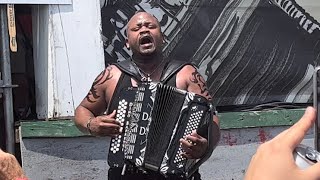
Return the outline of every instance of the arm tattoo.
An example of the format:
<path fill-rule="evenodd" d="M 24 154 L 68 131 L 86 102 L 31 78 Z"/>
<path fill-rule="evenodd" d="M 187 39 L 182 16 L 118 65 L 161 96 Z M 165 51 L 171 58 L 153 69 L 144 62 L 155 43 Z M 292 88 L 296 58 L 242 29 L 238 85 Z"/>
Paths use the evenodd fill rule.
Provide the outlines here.
<path fill-rule="evenodd" d="M 190 80 L 191 82 L 196 84 L 199 87 L 201 94 L 208 98 L 210 101 L 211 99 L 211 97 L 207 88 L 205 80 L 203 78 L 200 73 L 196 70 L 192 73 L 192 74 L 190 78 Z"/>
<path fill-rule="evenodd" d="M 106 69 L 99 74 L 93 83 L 89 92 L 86 97 L 87 101 L 91 103 L 97 102 L 95 101 L 100 97 L 97 93 L 97 86 L 101 85 L 112 78 L 113 76 L 111 74 L 112 67 L 107 67 Z"/>

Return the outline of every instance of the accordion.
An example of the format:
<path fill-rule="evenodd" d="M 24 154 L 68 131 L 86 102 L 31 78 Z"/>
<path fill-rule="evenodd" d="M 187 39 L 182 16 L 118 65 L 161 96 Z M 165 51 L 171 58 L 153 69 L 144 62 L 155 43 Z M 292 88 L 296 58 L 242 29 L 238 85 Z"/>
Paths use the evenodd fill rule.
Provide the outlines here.
<path fill-rule="evenodd" d="M 210 132 L 213 121 L 213 117 L 212 106 L 207 99 L 201 96 L 159 83 L 146 83 L 135 87 L 130 87 L 121 91 L 120 95 L 116 118 L 121 124 L 122 130 L 121 134 L 111 139 L 108 156 L 108 163 L 110 167 L 124 167 L 129 164 L 143 170 L 150 170 L 159 172 L 165 176 L 170 175 L 177 175 L 183 177 L 189 177 L 210 156 L 214 148 L 209 142 L 209 150 L 202 159 L 188 159 L 182 156 L 183 151 L 179 140 L 190 134 L 195 130 L 199 134 L 208 138 L 213 134 Z"/>

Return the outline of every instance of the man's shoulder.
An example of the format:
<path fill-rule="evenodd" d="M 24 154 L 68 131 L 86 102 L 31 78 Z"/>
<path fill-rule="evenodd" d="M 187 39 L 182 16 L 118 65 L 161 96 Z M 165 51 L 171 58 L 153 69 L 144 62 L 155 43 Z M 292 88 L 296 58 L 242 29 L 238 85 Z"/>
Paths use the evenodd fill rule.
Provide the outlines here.
<path fill-rule="evenodd" d="M 104 84 L 109 85 L 110 83 L 114 83 L 118 80 L 121 75 L 121 71 L 114 65 L 111 64 L 111 65 L 106 66 L 104 70 L 102 70 L 102 71 L 97 77 L 95 81 L 99 80 L 100 81 L 104 83 L 98 83 L 100 84 Z"/>
<path fill-rule="evenodd" d="M 179 81 L 186 80 L 184 81 L 189 82 L 190 78 L 198 75 L 198 72 L 197 67 L 192 64 L 187 64 L 183 66 L 177 73 L 177 79 L 181 80 Z"/>
<path fill-rule="evenodd" d="M 175 60 L 176 59 L 172 60 L 168 60 L 168 64 L 167 64 L 163 74 L 162 79 L 161 81 L 165 81 L 164 82 L 171 78 L 173 75 L 178 73 L 187 67 L 190 66 L 192 67 L 193 66 L 192 63 L 184 61 L 179 60 Z"/>
<path fill-rule="evenodd" d="M 188 61 L 179 60 L 175 59 L 171 60 L 168 63 L 168 67 L 171 67 L 178 70 L 179 71 L 188 69 L 192 68 L 191 69 L 193 68 L 194 70 L 196 67 L 197 66 L 193 63 Z"/>
<path fill-rule="evenodd" d="M 104 71 L 108 71 L 112 74 L 117 74 L 121 73 L 120 69 L 115 65 L 113 64 L 111 64 L 107 66 Z"/>
<path fill-rule="evenodd" d="M 122 59 L 118 61 L 111 64 L 112 65 L 116 67 L 117 67 L 117 69 L 121 71 L 126 71 L 131 70 L 135 67 L 133 67 L 133 63 L 132 63 L 131 59 Z"/>
<path fill-rule="evenodd" d="M 185 65 L 181 68 L 179 72 L 195 72 L 193 71 L 197 70 L 196 66 L 195 66 L 192 64 L 187 64 Z"/>
<path fill-rule="evenodd" d="M 140 79 L 141 78 L 139 73 L 134 65 L 130 59 L 125 59 L 127 60 L 123 60 L 113 64 L 113 65 L 117 67 L 120 72 L 128 75 L 137 79 Z"/>

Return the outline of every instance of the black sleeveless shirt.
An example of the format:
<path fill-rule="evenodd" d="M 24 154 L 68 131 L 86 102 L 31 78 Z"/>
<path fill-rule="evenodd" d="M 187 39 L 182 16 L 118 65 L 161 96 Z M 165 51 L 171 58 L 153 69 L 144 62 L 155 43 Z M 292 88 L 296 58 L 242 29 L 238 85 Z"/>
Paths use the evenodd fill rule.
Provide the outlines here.
<path fill-rule="evenodd" d="M 133 64 L 130 59 L 123 61 L 114 64 L 116 67 L 120 69 L 122 73 L 121 74 L 110 102 L 110 104 L 108 108 L 108 114 L 109 114 L 115 110 L 117 109 L 118 103 L 115 99 L 119 96 L 122 89 L 133 86 L 132 85 L 131 80 L 131 78 L 135 79 L 138 83 L 141 83 L 141 78 L 142 78 Z M 193 64 L 186 62 L 174 60 L 167 62 L 162 73 L 160 80 L 161 83 L 174 87 L 176 87 L 176 76 L 179 71 L 186 65 L 190 65 L 194 66 Z"/>

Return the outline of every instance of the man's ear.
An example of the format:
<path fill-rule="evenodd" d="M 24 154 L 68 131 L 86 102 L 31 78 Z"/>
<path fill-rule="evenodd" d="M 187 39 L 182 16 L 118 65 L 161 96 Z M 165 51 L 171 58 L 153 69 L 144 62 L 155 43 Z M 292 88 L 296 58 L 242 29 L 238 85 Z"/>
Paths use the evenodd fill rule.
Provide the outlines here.
<path fill-rule="evenodd" d="M 128 39 L 124 40 L 127 42 L 125 44 L 126 48 L 130 49 L 129 42 L 128 44 Z"/>

